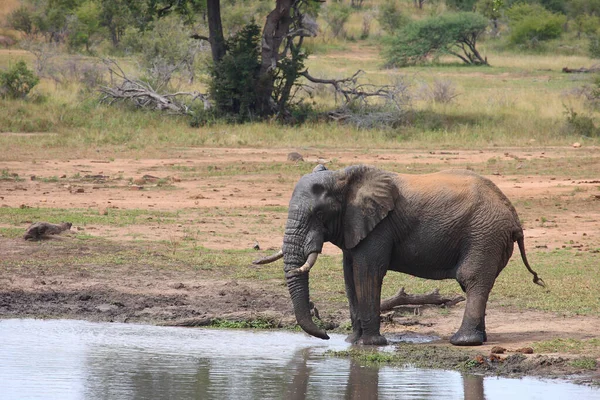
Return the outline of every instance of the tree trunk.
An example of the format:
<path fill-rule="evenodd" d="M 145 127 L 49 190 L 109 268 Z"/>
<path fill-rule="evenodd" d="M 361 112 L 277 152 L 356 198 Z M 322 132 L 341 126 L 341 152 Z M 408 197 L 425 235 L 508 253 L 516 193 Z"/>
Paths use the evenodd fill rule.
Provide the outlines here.
<path fill-rule="evenodd" d="M 273 72 L 277 65 L 280 55 L 279 50 L 288 33 L 292 19 L 290 11 L 296 0 L 277 0 L 275 9 L 269 13 L 264 26 L 261 47 L 261 66 L 259 74 L 259 87 L 257 88 L 259 103 L 258 108 L 263 115 L 268 115 L 275 111 L 271 99 L 274 88 L 275 81 Z"/>
<path fill-rule="evenodd" d="M 226 48 L 221 19 L 220 4 L 220 0 L 207 0 L 207 10 L 209 33 L 209 41 L 211 48 L 213 63 L 216 64 L 222 59 L 226 52 Z"/>

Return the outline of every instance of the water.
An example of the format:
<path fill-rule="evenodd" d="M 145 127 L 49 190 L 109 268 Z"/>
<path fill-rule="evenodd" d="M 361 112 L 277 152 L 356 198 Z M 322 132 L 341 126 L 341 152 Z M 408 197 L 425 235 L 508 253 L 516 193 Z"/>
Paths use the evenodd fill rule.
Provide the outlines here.
<path fill-rule="evenodd" d="M 501 379 L 461 374 L 457 372 L 408 368 L 366 367 L 349 360 L 324 357 L 323 351 L 348 349 L 341 335 L 335 335 L 328 341 L 311 338 L 301 333 L 174 328 L 124 324 L 58 320 L 0 320 L 0 399 L 261 399 L 466 399 L 471 400 L 516 399 L 600 399 L 600 390 L 561 382 L 530 379 Z"/>

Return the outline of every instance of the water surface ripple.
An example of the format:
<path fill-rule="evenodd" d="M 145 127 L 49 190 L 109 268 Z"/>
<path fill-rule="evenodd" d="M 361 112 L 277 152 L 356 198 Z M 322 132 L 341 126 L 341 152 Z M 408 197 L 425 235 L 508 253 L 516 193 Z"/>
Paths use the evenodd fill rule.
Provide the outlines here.
<path fill-rule="evenodd" d="M 28 320 L 10 319 L 0 321 L 0 399 L 252 399 L 466 399 L 470 400 L 517 399 L 600 399 L 600 390 L 562 382 L 527 379 L 486 378 L 447 371 L 384 367 L 379 368 L 364 366 L 350 360 L 324 357 L 323 351 L 348 349 L 341 335 L 333 335 L 328 342 L 299 333 L 285 332 L 175 328 L 141 325 L 63 320 Z"/>

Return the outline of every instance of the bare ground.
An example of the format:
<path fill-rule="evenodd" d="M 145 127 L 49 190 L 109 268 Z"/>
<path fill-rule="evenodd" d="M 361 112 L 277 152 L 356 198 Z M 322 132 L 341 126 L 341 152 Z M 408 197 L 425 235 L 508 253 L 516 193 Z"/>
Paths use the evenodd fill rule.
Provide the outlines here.
<path fill-rule="evenodd" d="M 89 159 L 35 160 L 0 162 L 0 169 L 6 171 L 0 181 L 0 206 L 9 209 L 53 208 L 67 210 L 86 210 L 100 216 L 118 211 L 139 210 L 170 213 L 163 218 L 158 213 L 108 224 L 76 221 L 71 232 L 43 242 L 30 242 L 6 234 L 0 238 L 0 317 L 46 317 L 163 324 L 198 324 L 218 318 L 245 320 L 259 319 L 277 326 L 293 325 L 293 316 L 287 292 L 281 280 L 241 279 L 227 271 L 193 265 L 166 255 L 176 253 L 178 244 L 191 241 L 203 250 L 249 249 L 257 244 L 267 252 L 280 246 L 288 201 L 296 179 L 320 161 L 335 168 L 360 162 L 399 172 L 410 173 L 428 172 L 451 167 L 470 168 L 491 178 L 514 203 L 524 223 L 527 250 L 544 251 L 568 246 L 575 252 L 597 251 L 600 247 L 600 148 L 576 148 L 493 149 L 481 151 L 359 150 L 273 149 L 175 149 L 167 159 Z M 583 339 L 598 338 L 600 316 L 562 316 L 531 310 L 513 310 L 490 303 L 487 321 L 489 342 L 476 350 L 487 355 L 494 346 L 503 346 L 510 353 L 536 342 L 562 338 Z M 432 334 L 447 339 L 459 326 L 464 305 L 459 304 L 443 314 L 425 308 L 416 325 L 402 317 L 384 326 L 387 333 L 405 332 Z M 333 326 L 348 320 L 346 304 L 341 304 L 327 318 Z M 0 228 L 25 228 L 35 220 L 11 220 L 0 218 Z M 286 160 L 291 150 L 302 152 L 305 162 L 294 163 Z M 339 254 L 337 249 L 330 245 L 323 250 L 327 254 Z M 254 253 L 242 262 L 249 265 Z M 87 241 L 75 239 L 85 233 Z M 570 358 L 569 354 L 549 355 Z"/>

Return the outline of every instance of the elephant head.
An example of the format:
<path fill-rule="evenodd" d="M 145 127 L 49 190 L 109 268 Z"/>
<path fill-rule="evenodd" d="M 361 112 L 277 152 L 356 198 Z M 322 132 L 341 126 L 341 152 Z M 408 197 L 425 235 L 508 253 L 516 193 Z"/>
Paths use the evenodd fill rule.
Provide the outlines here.
<path fill-rule="evenodd" d="M 324 339 L 328 339 L 327 334 L 315 325 L 310 314 L 309 287 L 309 271 L 316 261 L 318 255 L 322 250 L 323 243 L 328 241 L 343 249 L 351 249 L 358 245 L 378 223 L 382 221 L 394 207 L 398 192 L 394 179 L 389 173 L 365 166 L 354 166 L 338 171 L 330 171 L 320 164 L 311 173 L 301 177 L 294 190 L 289 205 L 289 210 L 282 250 L 287 284 L 290 293 L 297 322 L 303 330 L 312 335 Z"/>

